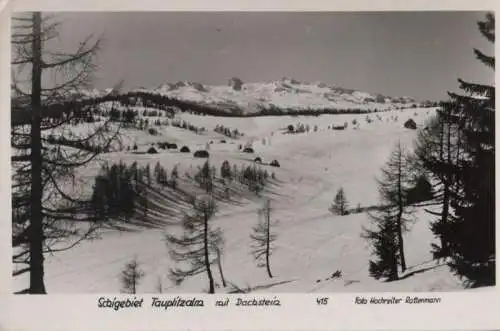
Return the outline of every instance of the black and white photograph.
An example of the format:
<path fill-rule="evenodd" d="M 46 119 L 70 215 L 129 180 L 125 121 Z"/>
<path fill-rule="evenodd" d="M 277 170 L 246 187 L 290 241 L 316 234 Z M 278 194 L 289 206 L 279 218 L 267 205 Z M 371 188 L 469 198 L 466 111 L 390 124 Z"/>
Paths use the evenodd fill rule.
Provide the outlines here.
<path fill-rule="evenodd" d="M 436 292 L 494 291 L 496 286 L 495 179 L 495 13 L 488 11 L 365 11 L 356 12 L 244 11 L 41 12 L 14 12 L 10 19 L 11 151 L 12 294 L 206 294 Z"/>

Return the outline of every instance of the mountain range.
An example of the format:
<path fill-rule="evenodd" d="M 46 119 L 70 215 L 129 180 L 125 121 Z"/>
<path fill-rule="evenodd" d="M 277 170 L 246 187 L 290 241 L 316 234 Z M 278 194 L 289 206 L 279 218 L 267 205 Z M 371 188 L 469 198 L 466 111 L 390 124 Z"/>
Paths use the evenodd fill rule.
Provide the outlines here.
<path fill-rule="evenodd" d="M 132 93 L 139 92 L 159 95 L 178 100 L 221 109 L 238 109 L 241 113 L 248 114 L 257 113 L 264 110 L 284 110 L 288 112 L 314 110 L 318 111 L 331 109 L 371 111 L 376 110 L 386 110 L 400 108 L 406 108 L 422 105 L 413 98 L 408 96 L 394 97 L 364 92 L 326 84 L 321 82 L 303 82 L 290 78 L 283 78 L 276 81 L 252 83 L 244 83 L 241 79 L 234 77 L 229 80 L 227 85 L 210 85 L 187 81 L 181 81 L 174 83 L 168 83 L 152 88 L 138 88 L 127 91 Z M 80 92 L 87 97 L 111 93 L 112 89 L 101 91 L 95 90 Z"/>

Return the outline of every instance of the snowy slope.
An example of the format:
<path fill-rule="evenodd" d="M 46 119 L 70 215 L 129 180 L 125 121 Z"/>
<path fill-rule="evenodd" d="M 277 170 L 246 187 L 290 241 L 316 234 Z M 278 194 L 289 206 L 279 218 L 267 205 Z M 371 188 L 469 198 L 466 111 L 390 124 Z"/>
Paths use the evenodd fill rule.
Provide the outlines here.
<path fill-rule="evenodd" d="M 417 132 L 403 128 L 402 123 L 412 116 L 420 126 L 433 111 L 419 110 L 417 116 L 411 111 L 395 111 L 382 113 L 370 124 L 365 121 L 366 115 L 324 115 L 317 117 L 295 117 L 289 116 L 246 118 L 221 118 L 180 113 L 175 116 L 196 125 L 206 126 L 208 130 L 202 135 L 169 126 L 160 129 L 160 136 L 152 136 L 129 128 L 123 133 L 124 145 L 138 143 L 142 151 L 155 141 L 174 141 L 181 145 L 188 145 L 193 150 L 212 140 L 210 162 L 219 169 L 223 159 L 233 163 L 250 163 L 254 156 L 240 153 L 236 145 L 252 140 L 256 153 L 266 162 L 272 159 L 279 159 L 282 168 L 267 168 L 275 172 L 280 184 L 269 196 L 272 200 L 272 217 L 277 223 L 276 251 L 271 260 L 271 267 L 275 277 L 269 280 L 264 269 L 257 268 L 250 253 L 249 236 L 256 221 L 261 199 L 246 200 L 243 205 L 222 203 L 213 222 L 224 230 L 227 244 L 222 262 L 226 279 L 239 288 L 268 292 L 450 291 L 462 288 L 460 282 L 451 275 L 446 266 L 438 265 L 431 261 L 430 243 L 434 240 L 428 226 L 430 218 L 425 212 L 417 210 L 411 232 L 406 234 L 408 277 L 396 282 L 385 283 L 369 278 L 367 269 L 371 250 L 360 236 L 362 228 L 370 225 L 367 215 L 363 213 L 339 217 L 327 211 L 337 189 L 342 186 L 352 207 L 375 205 L 378 199 L 375 179 L 398 139 L 405 146 L 410 147 Z M 164 292 L 201 292 L 207 289 L 206 275 L 202 274 L 188 279 L 178 287 L 168 280 L 168 268 L 173 266 L 163 240 L 164 232 L 176 231 L 178 218 L 173 217 L 163 229 L 144 230 L 137 232 L 105 232 L 100 240 L 84 243 L 69 251 L 46 257 L 46 285 L 49 293 L 77 293 L 116 292 L 120 290 L 119 274 L 126 262 L 136 257 L 146 275 L 139 286 L 139 292 L 155 292 L 160 279 Z M 163 151 L 154 155 L 138 155 L 123 151 L 103 155 L 110 161 L 149 163 L 153 166 L 158 161 L 169 170 L 177 163 L 180 174 L 191 171 L 204 161 L 176 151 Z M 318 131 L 292 135 L 284 134 L 280 130 L 288 125 L 299 123 L 318 125 Z M 240 130 L 245 136 L 220 143 L 226 137 L 212 131 L 219 124 Z M 98 165 L 85 167 L 82 173 L 83 185 L 91 185 L 91 179 L 98 169 Z M 344 131 L 327 130 L 328 125 L 345 123 L 351 125 Z M 15 289 L 22 289 L 26 284 L 27 278 L 15 278 Z M 354 118 L 361 124 L 358 129 L 352 128 L 351 123 Z M 339 279 L 330 276 L 338 269 L 343 273 Z M 218 287 L 216 292 L 226 292 L 231 289 Z M 216 281 L 220 284 L 219 274 L 215 271 Z"/>

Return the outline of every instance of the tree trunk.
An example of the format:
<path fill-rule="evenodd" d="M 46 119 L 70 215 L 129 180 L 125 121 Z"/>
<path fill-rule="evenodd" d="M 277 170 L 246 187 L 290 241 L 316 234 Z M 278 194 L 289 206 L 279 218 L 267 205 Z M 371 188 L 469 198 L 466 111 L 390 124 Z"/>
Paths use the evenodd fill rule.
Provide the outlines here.
<path fill-rule="evenodd" d="M 266 269 L 269 277 L 272 278 L 273 278 L 270 268 L 270 264 L 269 251 L 269 244 L 267 245 L 266 256 Z"/>
<path fill-rule="evenodd" d="M 209 293 L 211 294 L 215 293 L 214 285 L 214 281 L 210 266 L 209 255 L 208 233 L 208 211 L 204 211 L 204 248 L 205 262 L 205 266 L 209 280 Z"/>
<path fill-rule="evenodd" d="M 33 51 L 32 82 L 32 89 L 31 104 L 32 110 L 31 133 L 31 192 L 29 241 L 30 249 L 30 283 L 29 294 L 46 294 L 44 282 L 44 266 L 43 245 L 44 239 L 42 205 L 42 153 L 41 130 L 41 99 L 42 59 L 41 26 L 41 13 L 37 12 L 33 14 L 33 38 L 32 47 Z"/>
<path fill-rule="evenodd" d="M 442 214 L 440 222 L 441 224 L 442 229 L 440 233 L 441 251 L 444 256 L 449 256 L 448 247 L 446 236 L 442 231 L 445 229 L 449 214 L 449 190 L 450 192 L 449 182 L 447 178 L 446 181 L 444 185 Z"/>
<path fill-rule="evenodd" d="M 399 248 L 400 254 L 400 260 L 401 264 L 402 272 L 405 272 L 406 270 L 406 264 L 404 252 L 404 247 L 402 231 L 402 220 L 401 222 L 402 215 L 398 214 L 398 227 L 397 231 Z"/>
<path fill-rule="evenodd" d="M 132 271 L 135 273 L 132 276 L 132 294 L 136 294 L 136 288 L 137 278 L 135 272 L 136 271 Z"/>
<path fill-rule="evenodd" d="M 143 208 L 145 209 L 143 209 L 145 217 L 148 217 L 148 212 L 149 208 L 148 201 L 148 189 L 147 187 L 143 189 L 144 194 L 143 201 L 144 201 Z"/>
<path fill-rule="evenodd" d="M 269 202 L 267 202 L 265 207 L 266 227 L 267 232 L 266 235 L 266 267 L 268 275 L 271 279 L 273 277 L 271 272 L 270 265 L 270 209 Z"/>
<path fill-rule="evenodd" d="M 402 155 L 400 150 L 399 160 L 398 165 L 398 205 L 397 225 L 398 245 L 399 245 L 400 257 L 402 272 L 406 272 L 406 264 L 404 252 L 404 247 L 402 231 L 402 218 L 404 210 L 404 205 L 402 187 Z"/>
<path fill-rule="evenodd" d="M 397 253 L 397 249 L 396 251 L 395 249 L 394 254 L 392 254 L 391 272 L 391 276 L 389 280 L 394 281 L 399 279 L 398 272 L 398 268 Z"/>
<path fill-rule="evenodd" d="M 443 197 L 443 206 L 441 222 L 442 230 L 446 229 L 446 225 L 448 221 L 449 214 L 450 194 L 450 187 L 452 175 L 449 170 L 447 174 L 446 173 L 444 177 L 445 179 Z M 447 137 L 446 141 L 447 155 L 447 162 L 451 170 L 452 161 L 451 150 L 451 131 L 452 127 L 451 123 L 448 123 Z M 449 250 L 447 241 L 446 234 L 441 232 L 440 236 L 441 246 L 441 250 L 444 256 L 449 256 Z"/>
<path fill-rule="evenodd" d="M 158 293 L 163 293 L 163 288 L 162 284 L 161 277 L 158 277 L 157 288 Z"/>
<path fill-rule="evenodd" d="M 221 263 L 221 256 L 220 251 L 217 247 L 216 253 L 217 251 L 217 259 L 219 272 L 221 277 L 221 280 L 224 288 L 225 287 L 227 286 L 224 276 Z"/>
<path fill-rule="evenodd" d="M 446 250 L 446 241 L 445 236 L 442 232 L 446 224 L 449 212 L 449 174 L 443 174 L 443 201 L 441 215 L 441 219 L 439 223 L 441 227 L 439 235 L 441 244 L 441 254 Z M 451 131 L 450 123 L 445 123 L 445 119 L 441 119 L 440 136 L 439 135 L 440 143 L 440 162 L 445 163 L 444 152 L 444 147 L 446 143 L 447 156 L 448 162 L 450 159 L 450 129 Z M 445 131 L 445 124 L 447 125 L 448 133 L 446 142 L 444 137 Z M 449 119 L 446 120 L 449 121 Z"/>

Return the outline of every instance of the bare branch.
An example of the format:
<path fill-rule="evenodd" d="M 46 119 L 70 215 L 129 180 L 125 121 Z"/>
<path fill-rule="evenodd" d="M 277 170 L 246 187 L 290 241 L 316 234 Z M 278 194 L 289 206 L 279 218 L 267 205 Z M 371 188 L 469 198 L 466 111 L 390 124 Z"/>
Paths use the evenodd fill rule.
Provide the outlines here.
<path fill-rule="evenodd" d="M 25 273 L 30 271 L 30 267 L 25 267 L 25 268 L 13 271 L 12 275 L 13 277 L 18 276 Z"/>
<path fill-rule="evenodd" d="M 31 155 L 22 155 L 20 156 L 12 156 L 11 158 L 11 162 L 23 162 L 23 161 L 25 162 L 30 160 Z"/>
<path fill-rule="evenodd" d="M 66 65 L 70 63 L 74 63 L 80 61 L 85 57 L 89 55 L 94 55 L 99 49 L 101 42 L 100 37 L 94 44 L 94 45 L 89 48 L 87 48 L 90 39 L 94 36 L 90 35 L 85 41 L 81 43 L 77 51 L 73 54 L 57 54 L 59 57 L 66 56 L 67 58 L 57 62 L 49 63 L 44 63 L 42 68 L 52 68 Z"/>

